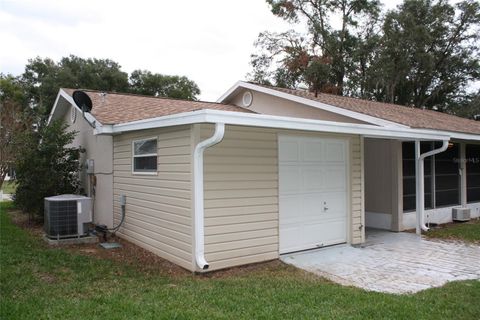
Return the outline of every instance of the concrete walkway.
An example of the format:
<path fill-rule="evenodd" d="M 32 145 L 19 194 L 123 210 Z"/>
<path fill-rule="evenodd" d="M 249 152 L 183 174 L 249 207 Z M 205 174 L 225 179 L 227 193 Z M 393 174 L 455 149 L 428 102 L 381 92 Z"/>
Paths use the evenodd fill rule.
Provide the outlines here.
<path fill-rule="evenodd" d="M 374 230 L 369 230 L 367 234 L 367 241 L 359 247 L 344 245 L 337 246 L 299 253 L 284 255 L 280 258 L 284 262 L 325 277 L 335 282 L 345 285 L 350 285 L 373 291 L 402 294 L 407 293 L 412 293 L 433 287 L 439 287 L 450 281 L 473 279 L 480 279 L 480 246 L 454 242 L 427 240 L 410 233 L 397 233 Z"/>

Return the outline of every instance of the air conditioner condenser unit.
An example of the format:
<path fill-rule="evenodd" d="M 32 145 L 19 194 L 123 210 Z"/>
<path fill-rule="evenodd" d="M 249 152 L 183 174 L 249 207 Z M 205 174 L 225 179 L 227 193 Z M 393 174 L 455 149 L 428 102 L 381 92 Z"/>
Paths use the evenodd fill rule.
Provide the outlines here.
<path fill-rule="evenodd" d="M 55 239 L 79 237 L 86 236 L 88 231 L 87 224 L 92 222 L 92 199 L 88 197 L 77 195 L 67 195 L 50 196 L 44 199 L 44 229 L 47 237 L 51 239 Z"/>
<path fill-rule="evenodd" d="M 453 208 L 452 211 L 452 220 L 455 221 L 469 221 L 471 218 L 471 209 L 469 208 Z"/>

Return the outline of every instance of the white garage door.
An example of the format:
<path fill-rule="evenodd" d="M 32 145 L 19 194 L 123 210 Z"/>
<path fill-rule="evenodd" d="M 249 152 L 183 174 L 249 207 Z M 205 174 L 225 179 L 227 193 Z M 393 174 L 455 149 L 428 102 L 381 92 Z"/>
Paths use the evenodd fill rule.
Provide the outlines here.
<path fill-rule="evenodd" d="M 346 140 L 338 139 L 327 139 L 293 136 L 279 136 L 279 200 L 280 222 L 280 253 L 285 253 L 342 243 L 346 242 L 347 222 L 347 167 L 348 145 Z"/>

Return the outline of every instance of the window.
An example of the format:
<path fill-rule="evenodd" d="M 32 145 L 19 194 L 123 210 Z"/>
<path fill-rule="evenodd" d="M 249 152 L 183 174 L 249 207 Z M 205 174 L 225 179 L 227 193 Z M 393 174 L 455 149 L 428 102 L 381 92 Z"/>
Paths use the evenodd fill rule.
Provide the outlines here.
<path fill-rule="evenodd" d="M 445 206 L 456 205 L 460 203 L 460 193 L 459 156 L 459 144 L 452 144 L 446 151 L 424 159 L 424 186 L 425 208 L 430 209 Z M 415 142 L 403 142 L 402 148 L 403 186 L 403 205 L 404 211 L 410 211 L 415 210 L 416 204 L 415 160 Z M 421 142 L 421 153 L 423 153 L 441 147 L 441 142 Z"/>
<path fill-rule="evenodd" d="M 133 173 L 157 173 L 157 139 L 155 138 L 148 139 L 140 140 L 133 141 Z"/>
<path fill-rule="evenodd" d="M 467 201 L 468 203 L 480 201 L 480 145 L 466 144 L 466 155 L 465 159 L 466 163 L 466 167 Z"/>

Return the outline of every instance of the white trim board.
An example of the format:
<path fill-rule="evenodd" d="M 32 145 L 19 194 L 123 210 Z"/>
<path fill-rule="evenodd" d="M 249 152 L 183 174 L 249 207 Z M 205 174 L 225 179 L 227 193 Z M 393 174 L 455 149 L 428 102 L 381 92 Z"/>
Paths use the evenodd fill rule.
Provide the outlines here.
<path fill-rule="evenodd" d="M 56 120 L 55 116 L 58 111 L 58 106 L 60 98 L 62 98 L 66 100 L 70 105 L 76 109 L 79 113 L 77 113 L 77 118 L 78 120 L 78 115 L 81 115 L 83 119 L 83 112 L 76 104 L 71 96 L 66 93 L 63 89 L 60 89 L 58 93 L 53 107 L 50 113 L 47 123 L 48 126 L 52 120 Z M 103 125 L 90 113 L 85 113 L 85 120 L 91 123 L 95 124 L 95 131 L 99 130 Z"/>

